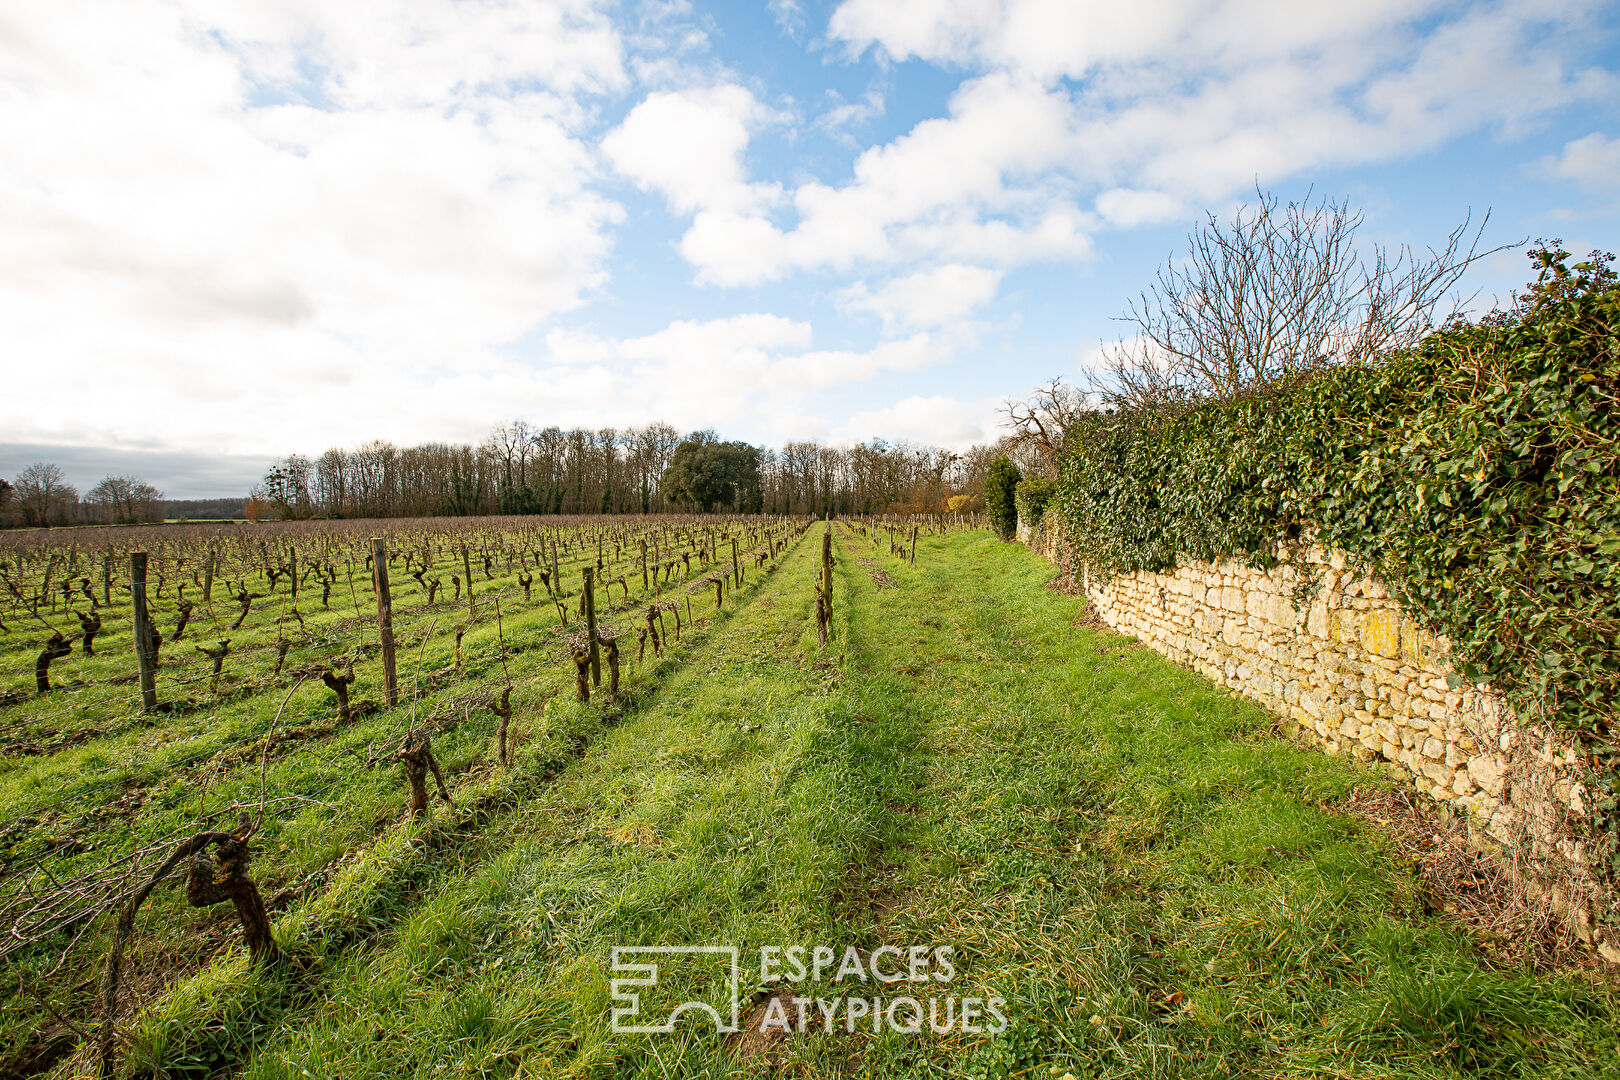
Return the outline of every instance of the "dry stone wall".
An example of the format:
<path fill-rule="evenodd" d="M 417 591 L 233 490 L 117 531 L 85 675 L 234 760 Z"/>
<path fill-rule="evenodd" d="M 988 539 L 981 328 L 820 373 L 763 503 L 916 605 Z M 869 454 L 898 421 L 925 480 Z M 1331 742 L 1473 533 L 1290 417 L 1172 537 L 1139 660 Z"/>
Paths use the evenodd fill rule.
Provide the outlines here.
<path fill-rule="evenodd" d="M 1312 551 L 1302 567 L 1284 562 L 1266 571 L 1233 560 L 1186 564 L 1166 573 L 1138 572 L 1101 580 L 1069 567 L 1108 626 L 1278 713 L 1307 740 L 1330 752 L 1385 763 L 1439 803 L 1468 815 L 1478 837 L 1556 905 L 1574 930 L 1611 961 L 1620 962 L 1614 926 L 1594 916 L 1611 903 L 1589 872 L 1585 850 L 1569 823 L 1580 818 L 1589 794 L 1581 783 L 1582 768 L 1573 747 L 1549 729 L 1519 726 L 1497 693 L 1459 678 L 1447 661 L 1448 644 L 1407 616 L 1377 580 L 1352 571 L 1341 553 Z M 1020 531 L 1025 542 L 1063 565 L 1057 527 Z"/>

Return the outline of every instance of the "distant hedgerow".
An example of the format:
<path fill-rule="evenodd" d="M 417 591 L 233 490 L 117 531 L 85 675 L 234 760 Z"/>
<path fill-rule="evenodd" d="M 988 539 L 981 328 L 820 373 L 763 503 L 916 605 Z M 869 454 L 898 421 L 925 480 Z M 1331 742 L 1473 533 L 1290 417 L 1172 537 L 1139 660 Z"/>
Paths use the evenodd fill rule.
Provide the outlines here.
<path fill-rule="evenodd" d="M 1005 455 L 996 457 L 989 465 L 985 485 L 984 498 L 992 526 L 1003 540 L 1011 540 L 1016 532 L 1017 516 L 1015 502 L 1015 490 L 1022 477 L 1018 467 Z"/>

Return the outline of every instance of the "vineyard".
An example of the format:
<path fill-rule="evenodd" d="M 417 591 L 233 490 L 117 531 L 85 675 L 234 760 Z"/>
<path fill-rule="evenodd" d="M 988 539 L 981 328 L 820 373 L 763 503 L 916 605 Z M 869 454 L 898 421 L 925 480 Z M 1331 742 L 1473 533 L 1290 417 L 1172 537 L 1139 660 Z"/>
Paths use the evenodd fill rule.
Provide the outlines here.
<path fill-rule="evenodd" d="M 1087 621 L 1082 601 L 1047 590 L 1048 564 L 955 515 L 885 520 L 734 517 L 415 520 L 16 534 L 4 538 L 0 758 L 5 1073 L 22 1076 L 663 1076 L 782 1070 L 801 1075 L 1071 1076 L 1353 1074 L 1375 1060 L 1406 1075 L 1615 1075 L 1614 995 L 1504 932 L 1487 939 L 1434 904 L 1384 826 L 1348 812 L 1376 780 L 1275 737 L 1266 715 Z M 1005 1028 L 897 1032 L 843 1023 L 724 1035 L 686 1024 L 665 1037 L 612 1030 L 609 960 L 617 946 L 836 944 L 872 951 L 944 943 L 955 950 L 959 993 L 1004 1002 Z M 724 991 L 709 972 L 672 968 L 678 990 L 706 1000 Z M 752 1019 L 793 1001 L 749 983 L 742 1003 Z"/>
<path fill-rule="evenodd" d="M 73 1030 L 41 1028 L 42 1015 L 118 1014 L 122 986 L 183 971 L 218 940 L 212 905 L 233 899 L 256 955 L 273 949 L 267 918 L 320 891 L 345 862 L 402 817 L 427 818 L 429 792 L 458 823 L 476 822 L 577 755 L 599 726 L 654 689 L 665 653 L 705 633 L 808 525 L 801 520 L 574 519 L 516 528 L 503 521 L 392 523 L 383 539 L 370 539 L 368 525 L 117 531 L 84 541 L 11 544 L 5 551 L 0 753 L 4 755 L 0 950 L 15 978 L 6 1036 L 25 1062 L 61 1052 Z M 140 942 L 109 918 L 171 873 L 191 878 L 184 893 L 155 892 L 158 932 L 144 919 Z M 92 988 L 109 951 L 128 950 L 121 975 Z M 117 1051 L 111 1023 L 96 1043 L 109 1058 Z M 136 647 L 137 624 L 150 643 L 144 657 Z"/>

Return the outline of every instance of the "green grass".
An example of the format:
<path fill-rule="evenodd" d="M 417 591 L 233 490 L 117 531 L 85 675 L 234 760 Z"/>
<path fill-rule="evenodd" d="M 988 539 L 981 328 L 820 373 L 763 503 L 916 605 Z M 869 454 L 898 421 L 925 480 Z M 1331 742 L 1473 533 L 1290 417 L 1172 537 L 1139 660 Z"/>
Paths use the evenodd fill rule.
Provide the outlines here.
<path fill-rule="evenodd" d="M 479 828 L 392 831 L 338 884 L 276 927 L 292 961 L 270 972 L 248 971 L 238 950 L 185 982 L 137 1023 L 130 1068 L 173 1076 L 315 1077 L 718 1077 L 779 1070 L 790 1076 L 948 1077 L 1620 1077 L 1620 1011 L 1614 989 L 1583 976 L 1504 968 L 1423 903 L 1420 887 L 1373 828 L 1334 808 L 1375 775 L 1271 736 L 1271 717 L 1121 638 L 1079 627 L 1080 601 L 1045 590 L 1050 566 L 981 532 L 922 538 L 914 568 L 840 526 L 833 639 L 823 652 L 813 641 L 810 584 L 820 543 L 801 542 L 627 709 L 551 782 L 530 784 Z M 999 1034 L 806 1033 L 752 1058 L 696 1023 L 668 1035 L 617 1035 L 611 1030 L 610 957 L 614 945 L 726 944 L 742 948 L 745 999 L 761 1001 L 753 957 L 761 945 L 948 946 L 955 952 L 954 996 L 1003 998 L 1011 1026 Z M 647 1010 L 687 998 L 724 1002 L 723 973 L 696 959 L 669 964 Z M 899 586 L 878 591 L 858 559 L 885 569 Z M 822 981 L 821 994 L 849 994 L 851 986 Z"/>

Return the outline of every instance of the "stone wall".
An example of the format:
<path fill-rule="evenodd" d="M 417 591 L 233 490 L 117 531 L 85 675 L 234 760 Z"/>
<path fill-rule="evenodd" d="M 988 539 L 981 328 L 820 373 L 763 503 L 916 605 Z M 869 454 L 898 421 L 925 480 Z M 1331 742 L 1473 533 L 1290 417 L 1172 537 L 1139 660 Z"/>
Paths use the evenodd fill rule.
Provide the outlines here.
<path fill-rule="evenodd" d="M 1280 714 L 1306 740 L 1330 752 L 1386 764 L 1440 804 L 1468 815 L 1476 836 L 1554 903 L 1575 932 L 1611 961 L 1620 962 L 1614 927 L 1593 917 L 1611 902 L 1589 873 L 1585 850 L 1569 824 L 1585 809 L 1580 762 L 1568 742 L 1547 729 L 1519 726 L 1499 695 L 1457 677 L 1447 661 L 1448 645 L 1405 614 L 1377 580 L 1351 572 L 1341 554 L 1316 551 L 1303 568 L 1285 563 L 1263 571 L 1235 560 L 1187 564 L 1167 573 L 1136 572 L 1101 581 L 1067 566 L 1108 626 Z M 1040 528 L 1020 530 L 1024 541 L 1064 566 L 1057 527 L 1045 521 Z"/>

